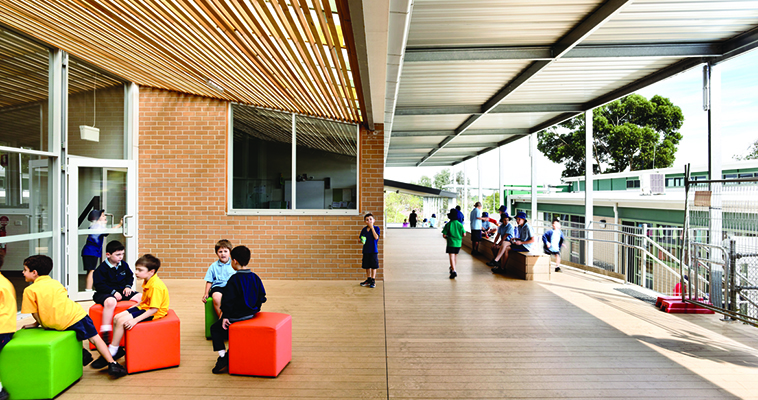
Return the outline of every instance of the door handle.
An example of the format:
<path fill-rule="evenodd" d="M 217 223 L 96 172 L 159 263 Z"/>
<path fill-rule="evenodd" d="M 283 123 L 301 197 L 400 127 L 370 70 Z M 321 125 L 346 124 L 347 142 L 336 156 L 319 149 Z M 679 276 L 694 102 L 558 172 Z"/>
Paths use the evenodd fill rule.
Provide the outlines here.
<path fill-rule="evenodd" d="M 122 233 L 125 238 L 131 238 L 134 236 L 132 235 L 127 234 L 128 230 L 128 225 L 127 223 L 128 219 L 135 217 L 132 215 L 125 215 L 123 218 Z"/>

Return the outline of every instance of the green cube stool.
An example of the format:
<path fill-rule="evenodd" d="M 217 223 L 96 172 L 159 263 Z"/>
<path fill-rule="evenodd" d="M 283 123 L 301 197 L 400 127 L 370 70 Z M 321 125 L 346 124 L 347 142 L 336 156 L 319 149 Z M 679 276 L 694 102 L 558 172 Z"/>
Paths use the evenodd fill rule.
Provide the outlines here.
<path fill-rule="evenodd" d="M 37 329 L 24 329 L 16 332 L 13 338 L 0 352 L 0 381 L 10 394 L 12 399 L 52 399 L 81 378 L 83 373 L 82 360 L 82 342 L 76 339 L 76 334 L 72 331 L 58 331 Z"/>
<path fill-rule="evenodd" d="M 211 339 L 211 334 L 210 329 L 211 325 L 217 321 L 218 317 L 213 306 L 213 300 L 209 297 L 205 304 L 205 336 L 207 340 Z"/>

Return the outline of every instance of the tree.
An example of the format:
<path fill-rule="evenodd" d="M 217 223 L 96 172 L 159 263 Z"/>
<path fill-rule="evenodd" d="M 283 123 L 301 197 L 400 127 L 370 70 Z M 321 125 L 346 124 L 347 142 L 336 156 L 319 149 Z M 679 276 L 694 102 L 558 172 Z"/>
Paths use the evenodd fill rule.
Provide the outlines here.
<path fill-rule="evenodd" d="M 444 189 L 445 186 L 450 184 L 451 180 L 451 174 L 450 170 L 446 168 L 434 175 L 433 180 L 433 187 L 439 189 Z"/>
<path fill-rule="evenodd" d="M 740 161 L 745 160 L 751 160 L 758 159 L 758 140 L 756 140 L 748 149 L 748 151 L 746 155 L 742 156 L 738 155 L 734 155 L 733 158 Z"/>
<path fill-rule="evenodd" d="M 432 187 L 432 180 L 428 176 L 424 175 L 420 177 L 420 179 L 415 184 L 422 186 L 428 187 Z"/>
<path fill-rule="evenodd" d="M 677 146 L 682 137 L 679 131 L 684 121 L 682 110 L 667 98 L 656 95 L 649 100 L 639 94 L 633 94 L 593 110 L 593 172 L 598 173 L 670 167 L 674 163 Z M 538 148 L 550 161 L 566 164 L 562 177 L 582 176 L 585 171 L 585 116 L 581 115 L 541 132 L 538 136 Z"/>

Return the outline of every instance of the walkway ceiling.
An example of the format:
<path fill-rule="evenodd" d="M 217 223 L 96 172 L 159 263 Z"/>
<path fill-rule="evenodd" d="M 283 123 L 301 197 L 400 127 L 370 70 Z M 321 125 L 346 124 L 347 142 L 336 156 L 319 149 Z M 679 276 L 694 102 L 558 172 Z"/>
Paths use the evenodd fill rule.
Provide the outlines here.
<path fill-rule="evenodd" d="M 360 85 L 351 68 L 351 60 L 342 31 L 351 29 L 339 16 L 347 13 L 345 0 L 258 0 L 236 1 L 214 0 L 135 0 L 0 0 L 0 23 L 39 40 L 66 51 L 80 59 L 137 84 L 222 99 L 274 109 L 352 122 L 361 121 L 362 102 L 357 89 Z"/>
<path fill-rule="evenodd" d="M 416 166 L 452 166 L 568 119 L 586 110 L 599 106 L 705 62 L 718 63 L 758 46 L 758 1 L 674 0 L 482 0 L 475 2 L 463 0 L 414 0 L 386 163 L 387 167 Z"/>

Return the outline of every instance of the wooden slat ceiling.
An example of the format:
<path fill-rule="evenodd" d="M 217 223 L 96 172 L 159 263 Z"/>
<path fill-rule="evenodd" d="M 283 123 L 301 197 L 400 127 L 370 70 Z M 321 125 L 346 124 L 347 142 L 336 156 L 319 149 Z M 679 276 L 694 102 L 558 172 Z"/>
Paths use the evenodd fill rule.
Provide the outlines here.
<path fill-rule="evenodd" d="M 123 78 L 141 85 L 229 100 L 275 109 L 351 122 L 360 122 L 360 109 L 335 0 L 69 0 L 0 0 L 0 23 L 54 46 Z"/>

